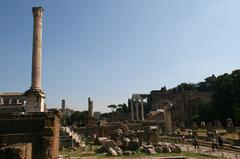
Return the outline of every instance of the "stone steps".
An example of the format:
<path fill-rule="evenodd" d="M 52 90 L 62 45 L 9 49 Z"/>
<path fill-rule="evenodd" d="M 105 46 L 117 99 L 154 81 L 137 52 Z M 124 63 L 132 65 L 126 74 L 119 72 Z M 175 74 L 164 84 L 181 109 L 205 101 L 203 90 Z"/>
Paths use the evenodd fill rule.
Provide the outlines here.
<path fill-rule="evenodd" d="M 82 137 L 73 131 L 68 127 L 62 127 L 60 131 L 60 148 L 68 148 L 81 147 L 85 147 L 84 141 L 83 143 L 81 139 L 81 138 Z"/>

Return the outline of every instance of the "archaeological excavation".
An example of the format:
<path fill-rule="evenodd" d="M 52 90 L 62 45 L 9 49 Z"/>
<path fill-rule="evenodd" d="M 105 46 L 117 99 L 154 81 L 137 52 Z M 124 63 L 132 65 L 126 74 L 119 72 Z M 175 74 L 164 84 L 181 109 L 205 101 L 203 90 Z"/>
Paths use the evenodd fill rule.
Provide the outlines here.
<path fill-rule="evenodd" d="M 3 68 L 0 95 L 0 159 L 97 159 L 101 158 L 118 159 L 217 159 L 240 159 L 240 72 L 238 62 L 234 63 L 238 54 L 238 45 L 231 40 L 239 32 L 236 28 L 240 25 L 236 21 L 230 22 L 231 18 L 239 14 L 238 9 L 233 9 L 236 13 L 229 9 L 227 4 L 219 2 L 213 5 L 208 2 L 179 2 L 173 0 L 173 5 L 166 1 L 117 1 L 67 2 L 52 0 L 56 2 L 15 2 L 13 6 L 16 12 L 10 13 L 10 17 L 4 17 L 11 2 L 2 2 L 3 23 L 0 38 L 0 52 L 5 52 L 9 47 L 9 53 L 1 55 L 1 63 Z M 228 27 L 228 21 L 232 25 L 224 37 L 220 32 L 224 32 L 224 27 Z M 230 57 L 221 57 L 222 50 L 228 50 Z M 218 56 L 209 53 L 200 59 L 207 50 L 218 52 Z M 29 30 L 30 26 L 32 30 L 32 44 L 28 45 L 29 41 Z M 212 7 L 216 14 L 209 13 L 203 14 L 209 10 L 205 6 Z M 224 18 L 219 18 L 223 11 L 229 10 L 229 14 L 224 14 Z M 17 50 L 22 58 L 13 53 Z M 219 41 L 224 39 L 224 44 L 218 44 Z M 14 91 L 4 91 L 11 87 Z M 37 3 L 44 5 L 34 7 Z M 232 58 L 229 64 L 227 58 Z M 218 35 L 213 34 L 217 29 Z M 26 83 L 31 86 L 25 88 Z M 222 58 L 220 63 L 216 60 Z M 233 4 L 232 8 L 239 5 Z M 214 37 L 213 41 L 207 41 Z M 203 35 L 207 38 L 201 39 Z M 27 72 L 28 67 L 31 72 Z M 202 22 L 206 23 L 203 27 Z M 190 49 L 192 54 L 188 53 Z"/>

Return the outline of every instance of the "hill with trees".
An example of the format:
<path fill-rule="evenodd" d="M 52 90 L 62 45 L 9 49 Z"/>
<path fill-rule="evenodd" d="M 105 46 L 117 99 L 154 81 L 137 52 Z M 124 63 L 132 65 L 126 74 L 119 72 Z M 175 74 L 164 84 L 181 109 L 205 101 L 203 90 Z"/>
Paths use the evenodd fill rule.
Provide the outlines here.
<path fill-rule="evenodd" d="M 226 73 L 222 75 L 217 76 L 213 75 L 209 77 L 208 77 L 203 81 L 195 84 L 193 83 L 182 83 L 177 86 L 173 88 L 168 90 L 169 91 L 176 92 L 180 92 L 188 90 L 203 92 L 212 92 L 212 104 L 204 107 L 202 107 L 197 119 L 195 120 L 203 120 L 208 121 L 219 120 L 223 122 L 224 124 L 227 118 L 232 118 L 235 123 L 239 123 L 240 121 L 240 70 L 235 70 L 230 74 Z"/>

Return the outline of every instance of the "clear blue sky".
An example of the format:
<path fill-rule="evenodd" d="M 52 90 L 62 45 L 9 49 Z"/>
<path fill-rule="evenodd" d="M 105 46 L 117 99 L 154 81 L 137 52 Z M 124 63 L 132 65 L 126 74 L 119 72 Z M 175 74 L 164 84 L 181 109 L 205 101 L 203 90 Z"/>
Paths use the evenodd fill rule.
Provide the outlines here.
<path fill-rule="evenodd" d="M 32 28 L 33 19 L 31 8 L 35 6 L 42 6 L 45 10 L 43 18 L 43 88 L 47 95 L 47 103 L 49 107 L 55 107 L 60 105 L 60 99 L 65 98 L 68 107 L 78 110 L 83 110 L 87 108 L 87 97 L 92 97 L 94 101 L 94 110 L 107 111 L 106 105 L 127 102 L 127 98 L 133 93 L 148 93 L 152 90 L 159 89 L 165 85 L 169 88 L 173 87 L 182 82 L 200 82 L 212 74 L 219 75 L 240 68 L 240 0 L 224 0 L 69 0 L 21 0 L 0 0 L 0 66 L 1 70 L 0 79 L 0 92 L 8 92 L 12 91 L 23 92 L 29 88 L 31 83 Z"/>

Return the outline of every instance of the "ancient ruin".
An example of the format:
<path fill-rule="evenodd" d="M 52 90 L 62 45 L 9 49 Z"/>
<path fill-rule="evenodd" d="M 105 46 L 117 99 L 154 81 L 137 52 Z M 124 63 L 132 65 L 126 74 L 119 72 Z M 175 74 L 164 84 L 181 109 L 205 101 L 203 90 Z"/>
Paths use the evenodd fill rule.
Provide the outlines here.
<path fill-rule="evenodd" d="M 162 159 L 211 158 L 240 158 L 240 129 L 239 125 L 240 117 L 240 105 L 239 88 L 240 70 L 237 70 L 231 74 L 224 74 L 218 78 L 213 75 L 209 77 L 203 82 L 192 84 L 183 83 L 173 88 L 167 90 L 165 86 L 158 90 L 153 90 L 149 92 L 135 93 L 130 95 L 126 103 L 111 103 L 105 108 L 110 108 L 111 112 L 100 113 L 97 98 L 88 97 L 87 104 L 82 107 L 88 110 L 84 110 L 78 106 L 78 110 L 73 110 L 69 105 L 72 101 L 68 102 L 63 98 L 59 104 L 57 109 L 48 109 L 45 101 L 46 95 L 42 86 L 42 37 L 44 10 L 42 7 L 32 7 L 33 25 L 32 57 L 31 78 L 31 86 L 24 92 L 0 92 L 0 159 L 53 159 L 76 158 L 86 157 L 91 158 L 132 156 L 132 158 L 141 158 L 146 159 L 151 158 Z M 224 112 L 228 109 L 231 109 L 230 113 Z M 211 113 L 205 116 L 205 111 Z M 215 109 L 219 111 L 212 111 Z"/>
<path fill-rule="evenodd" d="M 32 60 L 32 77 L 31 86 L 29 90 L 28 90 L 24 93 L 4 93 L 0 94 L 0 111 L 5 112 L 44 112 L 45 110 L 45 101 L 44 103 L 45 94 L 41 87 L 42 69 L 42 18 L 44 9 L 41 7 L 33 7 L 32 10 L 34 20 L 33 27 L 33 39 Z"/>
<path fill-rule="evenodd" d="M 60 119 L 61 115 L 58 110 L 53 110 L 46 112 L 45 104 L 44 100 L 45 94 L 42 89 L 41 84 L 42 50 L 42 18 L 44 9 L 41 7 L 33 7 L 32 10 L 34 20 L 33 31 L 33 41 L 32 64 L 32 83 L 30 89 L 23 93 L 1 93 L 0 96 L 0 159 L 32 159 L 30 158 L 38 159 L 54 159 L 58 157 L 59 153 L 59 141 Z"/>
<path fill-rule="evenodd" d="M 139 94 L 133 94 L 131 100 L 130 98 L 131 102 L 131 120 L 135 120 L 134 119 L 138 121 L 139 120 L 144 120 L 144 109 L 143 102 L 144 98 Z M 140 109 L 139 107 L 140 105 Z"/>
<path fill-rule="evenodd" d="M 93 118 L 93 100 L 92 102 L 90 96 L 88 99 L 88 117 L 89 119 Z"/>
<path fill-rule="evenodd" d="M 44 9 L 41 7 L 33 7 L 32 11 L 33 11 L 34 22 L 33 29 L 33 41 L 32 60 L 32 81 L 30 89 L 25 92 L 26 98 L 26 112 L 43 112 L 45 111 L 44 102 L 45 94 L 42 89 L 41 85 L 41 81 L 42 75 L 41 76 L 42 64 L 42 18 Z"/>
<path fill-rule="evenodd" d="M 60 115 L 57 110 L 57 112 L 41 113 L 42 112 L 37 113 L 17 114 L 11 114 L 5 113 L 0 115 L 0 149 L 5 149 L 10 146 L 15 144 L 22 145 L 28 144 L 29 145 L 25 151 L 31 154 L 31 158 L 38 159 L 46 158 L 53 159 L 58 157 L 59 147 L 59 139 L 60 119 Z M 4 152 L 0 158 L 6 159 L 3 156 L 5 155 Z"/>

